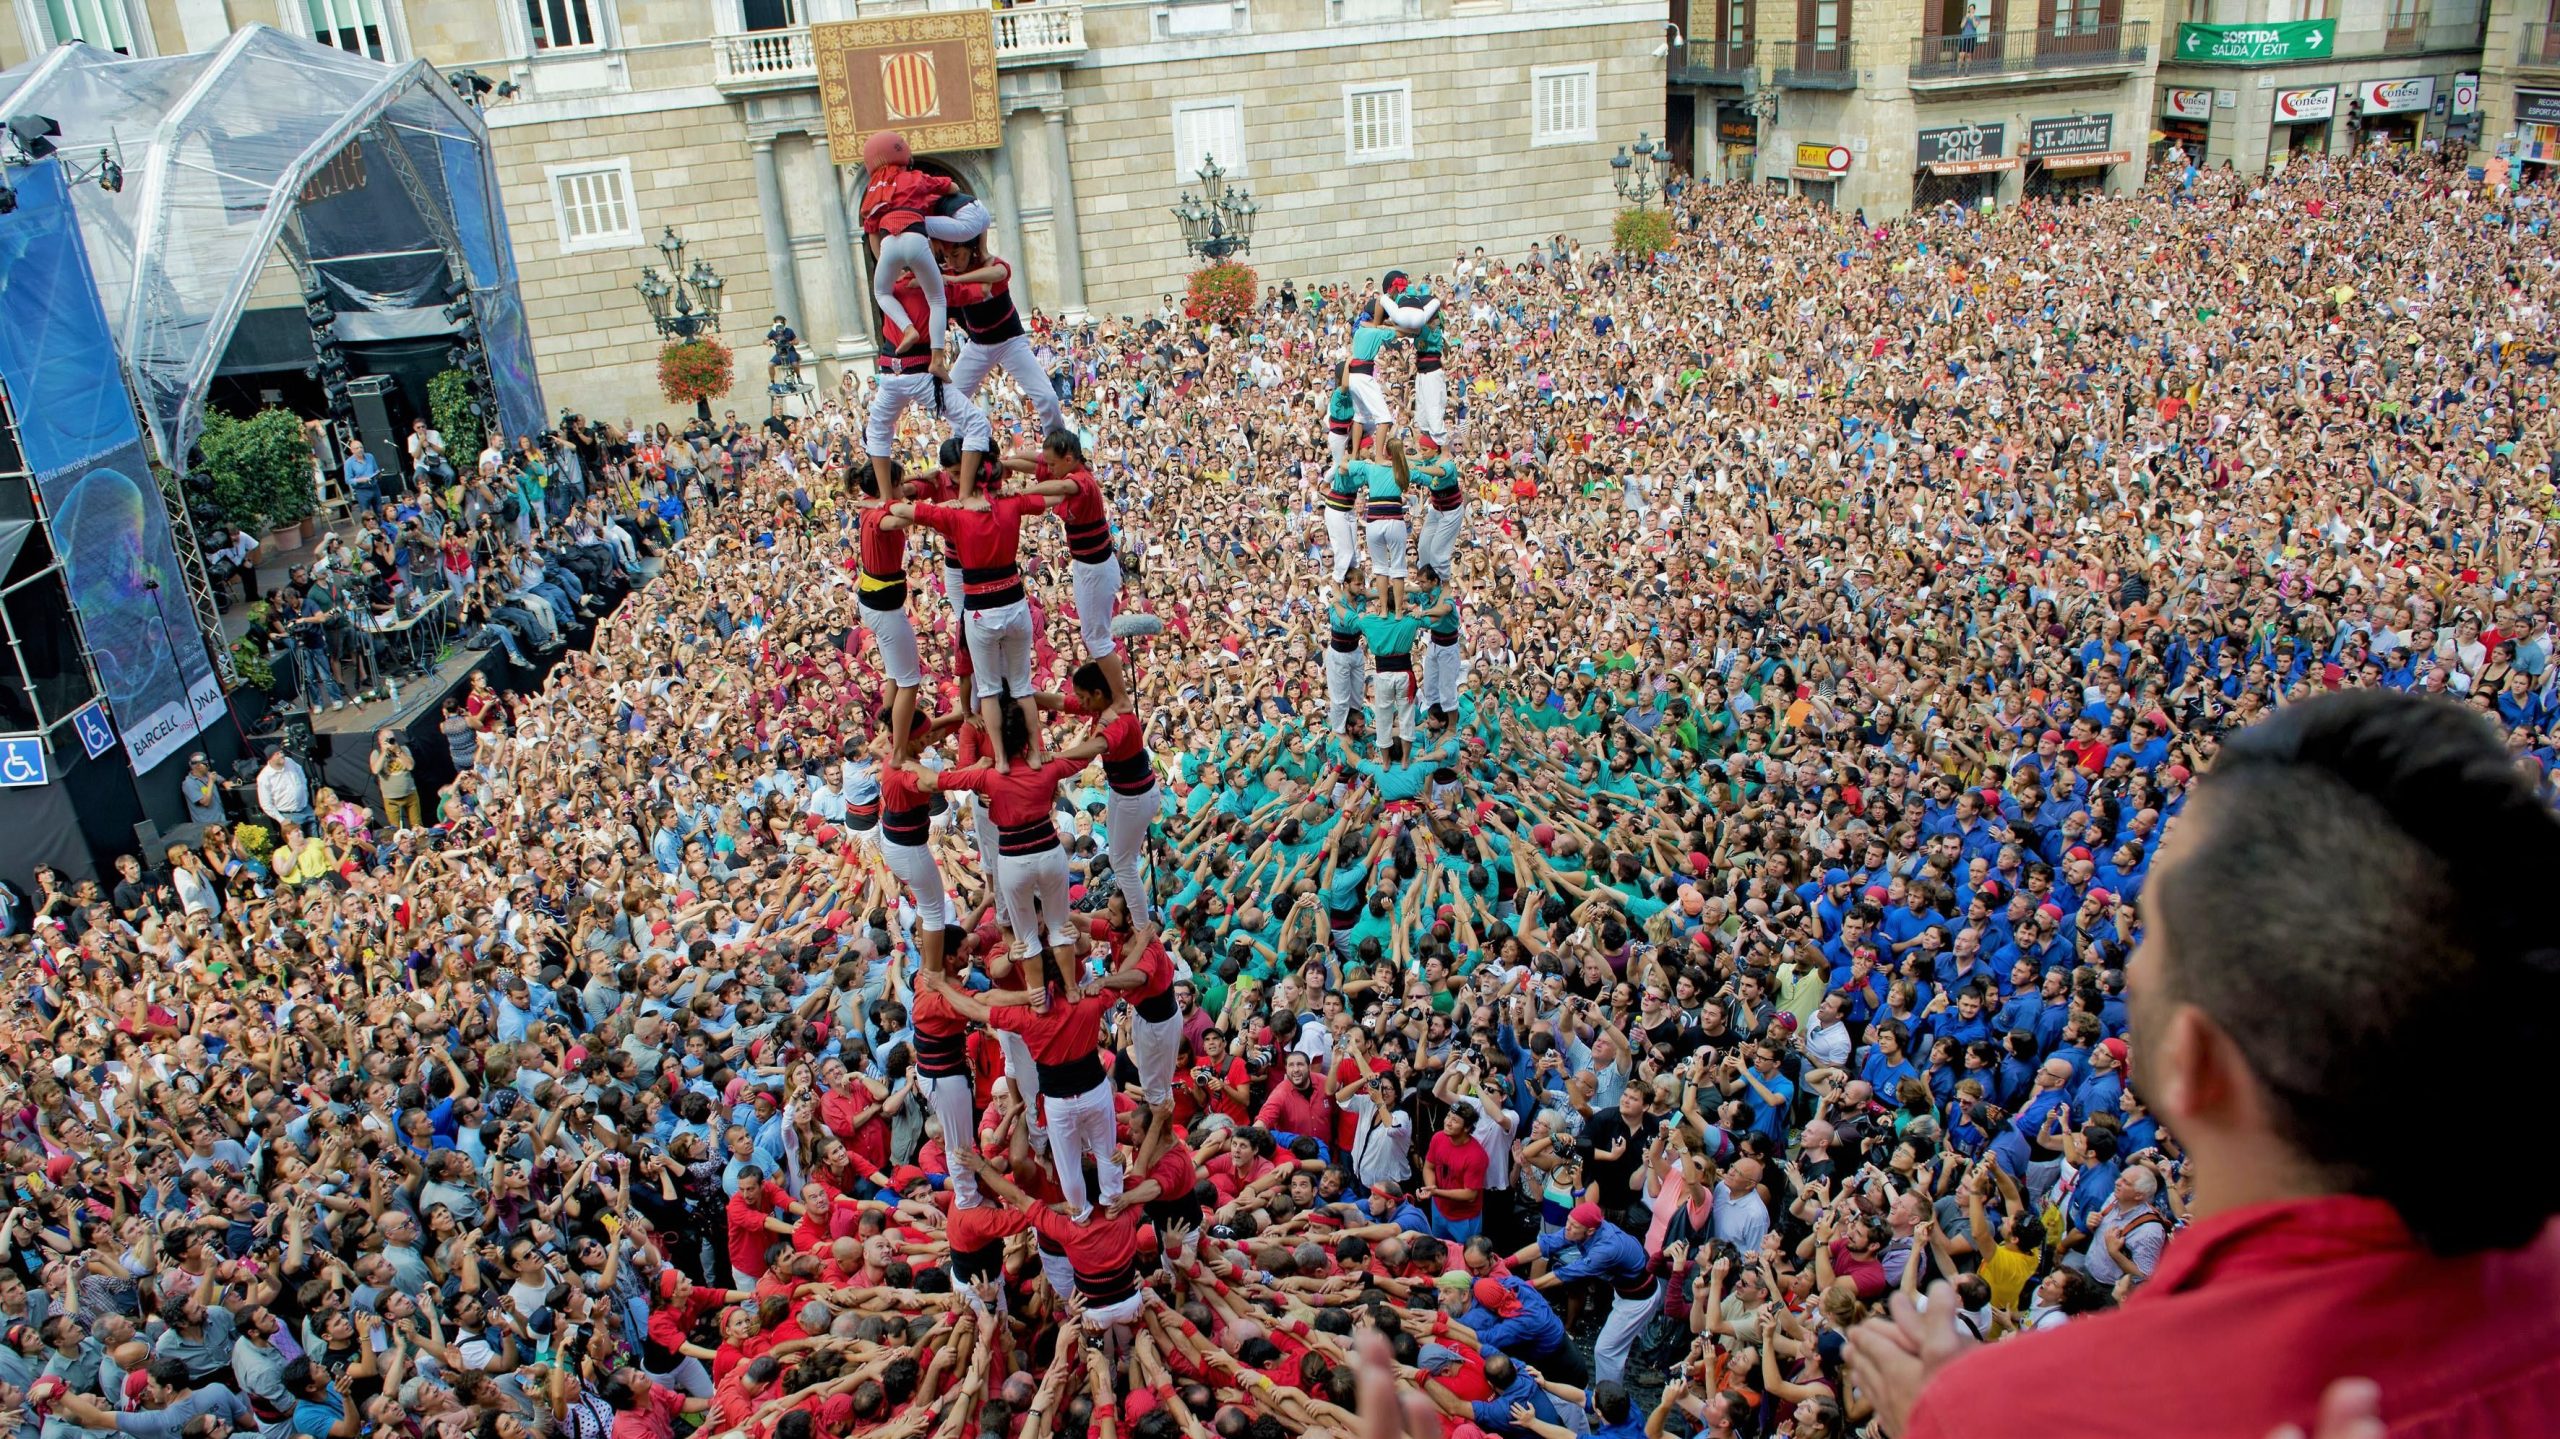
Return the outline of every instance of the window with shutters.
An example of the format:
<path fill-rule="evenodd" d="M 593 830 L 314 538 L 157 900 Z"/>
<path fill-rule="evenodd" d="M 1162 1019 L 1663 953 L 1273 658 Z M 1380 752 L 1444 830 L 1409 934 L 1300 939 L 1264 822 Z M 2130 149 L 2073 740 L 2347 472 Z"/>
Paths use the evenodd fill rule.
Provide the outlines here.
<path fill-rule="evenodd" d="M 598 48 L 605 42 L 601 13 L 605 0 L 523 0 L 526 14 L 527 34 L 532 50 L 539 52 L 556 52 Z"/>
<path fill-rule="evenodd" d="M 2038 54 L 2060 56 L 2105 49 L 2119 41 L 2122 0 L 2040 0 Z"/>
<path fill-rule="evenodd" d="M 406 58 L 400 36 L 398 0 L 282 0 L 286 27 L 295 27 L 325 45 L 379 61 L 395 62 Z"/>
<path fill-rule="evenodd" d="M 1344 86 L 1347 160 L 1355 164 L 1409 159 L 1412 153 L 1409 121 L 1410 85 L 1406 81 L 1387 85 Z"/>
<path fill-rule="evenodd" d="M 1190 185 L 1207 160 L 1214 158 L 1221 171 L 1230 176 L 1242 176 L 1248 171 L 1241 101 L 1225 100 L 1180 104 L 1173 108 L 1172 119 L 1177 179 Z"/>
<path fill-rule="evenodd" d="M 602 166 L 552 167 L 548 173 L 561 250 L 566 253 L 641 245 L 641 225 L 632 198 L 630 161 L 626 159 Z"/>
<path fill-rule="evenodd" d="M 78 41 L 102 50 L 138 57 L 152 53 L 129 0 L 34 0 L 30 17 L 37 47 L 43 49 Z"/>
<path fill-rule="evenodd" d="M 1591 65 L 1532 68 L 1531 77 L 1531 145 L 1548 146 L 1589 143 L 1597 139 L 1595 107 L 1596 67 Z"/>

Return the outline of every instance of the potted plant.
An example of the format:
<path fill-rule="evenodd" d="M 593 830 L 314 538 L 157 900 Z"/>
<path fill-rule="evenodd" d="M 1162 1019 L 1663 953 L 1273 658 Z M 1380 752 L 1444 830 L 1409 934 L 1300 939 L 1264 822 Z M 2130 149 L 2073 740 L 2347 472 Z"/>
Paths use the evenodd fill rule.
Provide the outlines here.
<path fill-rule="evenodd" d="M 1621 254 L 1646 259 L 1670 249 L 1672 241 L 1672 227 L 1667 214 L 1643 209 L 1621 211 L 1613 223 L 1614 248 Z"/>
<path fill-rule="evenodd" d="M 312 450 L 302 422 L 288 411 L 271 407 L 246 420 L 209 410 L 199 445 L 203 469 L 212 482 L 212 497 L 230 523 L 249 529 L 266 528 L 270 545 L 286 551 L 303 544 L 302 527 L 316 512 Z"/>
<path fill-rule="evenodd" d="M 707 423 L 710 419 L 709 399 L 729 394 L 733 381 L 734 358 L 730 348 L 714 337 L 705 336 L 664 346 L 659 359 L 659 377 L 663 395 L 671 404 L 693 403 L 698 417 Z"/>
<path fill-rule="evenodd" d="M 447 455 L 458 457 L 457 469 L 474 464 L 488 433 L 481 402 L 474 388 L 472 375 L 463 370 L 449 369 L 431 378 L 428 387 L 431 422 L 444 439 Z"/>
<path fill-rule="evenodd" d="M 1252 313 L 1258 294 L 1258 278 L 1253 268 L 1232 260 L 1222 260 L 1196 269 L 1189 278 L 1187 289 L 1187 312 L 1222 327 L 1232 326 Z"/>

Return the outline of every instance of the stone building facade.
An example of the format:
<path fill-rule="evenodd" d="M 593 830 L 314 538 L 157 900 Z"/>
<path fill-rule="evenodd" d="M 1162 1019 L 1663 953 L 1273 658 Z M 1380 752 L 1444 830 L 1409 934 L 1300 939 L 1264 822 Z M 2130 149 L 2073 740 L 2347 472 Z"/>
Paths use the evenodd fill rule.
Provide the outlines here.
<path fill-rule="evenodd" d="M 1171 210 L 1209 154 L 1261 205 L 1251 262 L 1267 281 L 1326 282 L 1398 268 L 1443 268 L 1464 248 L 1515 256 L 1560 229 L 1599 242 L 1614 208 L 1609 156 L 1663 123 L 1660 4 L 1531 0 L 1048 0 L 995 12 L 1004 145 L 932 158 L 991 204 L 997 251 L 1015 260 L 1028 304 L 1055 314 L 1151 311 L 1192 269 Z M 10 0 L 14 23 L 0 26 L 0 69 L 69 37 L 145 55 L 208 49 L 242 24 L 270 24 L 392 61 L 415 57 L 504 86 L 486 99 L 539 367 L 552 401 L 610 417 L 662 414 L 654 378 L 655 338 L 633 285 L 670 227 L 725 280 L 721 334 L 738 351 L 740 384 L 728 403 L 747 417 L 763 412 L 761 339 L 774 313 L 787 314 L 818 360 L 819 385 L 870 354 L 869 278 L 850 223 L 862 179 L 856 159 L 828 152 L 808 23 L 960 7 L 951 0 Z"/>
<path fill-rule="evenodd" d="M 2178 28 L 2160 62 L 2155 124 L 2212 164 L 2255 174 L 2305 152 L 2347 153 L 2356 147 L 2385 141 L 2456 143 L 2469 118 L 2454 109 L 2458 90 L 2477 92 L 2487 0 L 2191 0 L 2190 24 Z"/>
<path fill-rule="evenodd" d="M 1692 172 L 1715 183 L 1757 183 L 1787 188 L 1878 219 L 1939 202 L 2010 204 L 2025 195 L 2093 186 L 2128 190 L 2142 181 L 2163 0 L 1672 0 L 1685 43 L 1670 57 L 1670 121 L 1690 154 Z"/>
<path fill-rule="evenodd" d="M 2560 5 L 2553 0 L 2490 0 L 2482 39 L 2476 98 L 2480 112 L 2473 130 L 2477 154 L 2484 159 L 2504 155 L 2519 178 L 2548 184 L 2553 166 L 2560 166 Z"/>

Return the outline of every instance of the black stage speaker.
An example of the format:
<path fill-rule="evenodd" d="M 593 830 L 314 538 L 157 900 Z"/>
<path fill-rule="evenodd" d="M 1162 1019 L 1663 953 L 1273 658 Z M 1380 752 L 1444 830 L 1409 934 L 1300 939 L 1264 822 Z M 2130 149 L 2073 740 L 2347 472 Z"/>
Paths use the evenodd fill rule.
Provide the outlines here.
<path fill-rule="evenodd" d="M 348 386 L 357 431 L 386 475 L 406 474 L 407 458 L 405 443 L 410 421 L 409 407 L 395 380 L 386 376 L 365 376 L 352 380 Z"/>

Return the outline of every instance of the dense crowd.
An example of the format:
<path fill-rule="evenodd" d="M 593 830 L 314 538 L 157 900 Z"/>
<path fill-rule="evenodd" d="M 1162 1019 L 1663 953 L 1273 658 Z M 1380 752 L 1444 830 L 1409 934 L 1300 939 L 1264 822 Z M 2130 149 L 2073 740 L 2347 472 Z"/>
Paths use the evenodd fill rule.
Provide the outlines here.
<path fill-rule="evenodd" d="M 475 636 L 548 671 L 527 693 L 475 679 L 443 723 L 459 780 L 425 796 L 398 735 L 380 739 L 377 806 L 331 793 L 282 752 L 248 785 L 190 779 L 204 843 L 129 859 L 109 886 L 45 877 L 6 925 L 0 1135 L 16 1189 L 0 1227 L 0 1413 L 24 1435 L 663 1439 L 690 1426 L 778 1439 L 1364 1439 L 2015 1433 L 1914 1393 L 1963 1344 L 2019 1353 L 2167 1283 L 2214 1201 L 2185 1126 L 2128 1031 L 2127 964 L 2157 939 L 2159 852 L 2247 728 L 2337 690 L 2442 695 L 2496 728 L 2517 794 L 2555 797 L 2551 204 L 2397 149 L 2254 179 L 2170 163 L 2142 193 L 1864 222 L 1754 188 L 1682 190 L 1666 252 L 1604 258 L 1576 241 L 1416 265 L 1379 287 L 1289 287 L 1224 329 L 1177 311 L 1070 325 L 1012 311 L 1003 262 L 933 233 L 939 297 L 884 271 L 883 375 L 762 423 L 595 424 L 439 471 L 440 439 L 412 444 L 413 476 L 276 607 L 318 706 L 368 683 L 370 655 L 326 619 L 449 587 Z M 2473 1052 L 2429 1051 L 2436 1071 L 2517 1065 L 2499 1019 Z M 2395 1134 L 2411 1165 L 2490 1137 Z"/>

